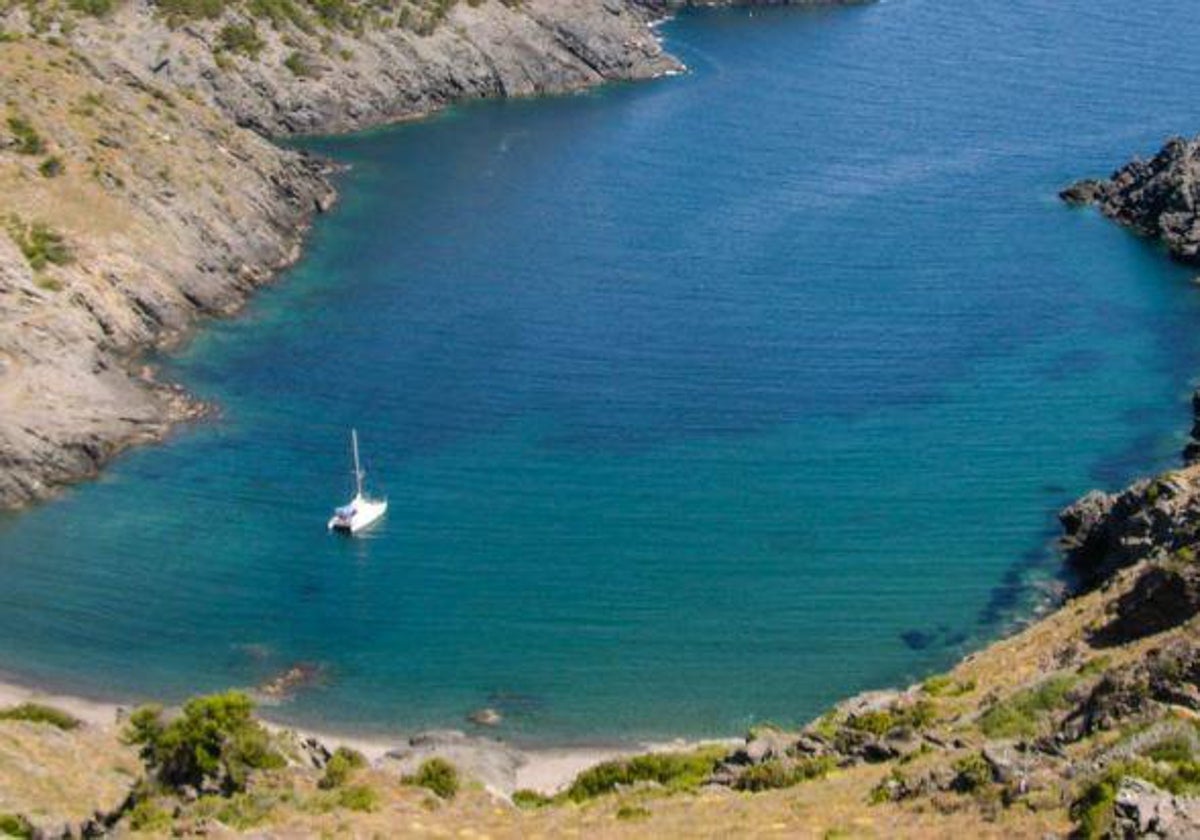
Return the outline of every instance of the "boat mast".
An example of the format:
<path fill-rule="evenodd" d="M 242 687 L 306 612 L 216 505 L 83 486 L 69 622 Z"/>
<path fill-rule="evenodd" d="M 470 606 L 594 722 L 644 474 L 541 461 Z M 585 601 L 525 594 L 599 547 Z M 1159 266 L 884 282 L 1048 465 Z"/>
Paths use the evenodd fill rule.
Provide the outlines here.
<path fill-rule="evenodd" d="M 352 429 L 352 443 L 354 462 L 354 470 L 356 481 L 357 496 L 361 497 L 363 492 L 362 488 L 363 472 L 360 465 L 358 442 L 356 429 Z"/>

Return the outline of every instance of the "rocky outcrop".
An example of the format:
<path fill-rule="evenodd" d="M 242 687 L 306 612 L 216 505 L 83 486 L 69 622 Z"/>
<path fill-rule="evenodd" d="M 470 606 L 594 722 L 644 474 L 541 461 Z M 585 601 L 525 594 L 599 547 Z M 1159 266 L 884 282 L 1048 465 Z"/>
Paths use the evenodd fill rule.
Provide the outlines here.
<path fill-rule="evenodd" d="M 1196 213 L 1200 200 L 1200 139 L 1173 138 L 1149 161 L 1137 159 L 1114 172 L 1107 180 L 1086 179 L 1069 186 L 1060 193 L 1062 199 L 1076 205 L 1096 204 L 1103 214 L 1145 236 L 1160 239 L 1175 258 L 1188 263 L 1200 263 L 1200 217 Z"/>
<path fill-rule="evenodd" d="M 1130 722 L 1138 721 L 1167 705 L 1200 711 L 1200 652 L 1193 638 L 1173 641 L 1163 649 L 1150 651 L 1144 661 L 1113 669 L 1106 673 L 1076 707 L 1065 717 L 1058 733 L 1058 740 L 1063 743 L 1072 743 L 1101 731 L 1107 731 Z"/>
<path fill-rule="evenodd" d="M 1115 601 L 1113 618 L 1105 625 L 1091 634 L 1090 642 L 1096 647 L 1111 647 L 1167 631 L 1188 622 L 1200 612 L 1200 565 L 1194 559 L 1194 551 L 1189 550 L 1185 555 L 1187 559 L 1180 558 L 1174 562 L 1151 565 L 1138 579 L 1132 589 Z"/>
<path fill-rule="evenodd" d="M 1068 561 L 1079 573 L 1085 588 L 1106 580 L 1117 570 L 1152 557 L 1163 557 L 1182 551 L 1190 551 L 1192 545 L 1200 541 L 1200 467 L 1190 467 L 1139 481 L 1122 492 L 1112 495 L 1093 491 L 1059 513 L 1064 532 L 1062 543 Z"/>
<path fill-rule="evenodd" d="M 1123 780 L 1117 792 L 1114 810 L 1114 823 L 1107 836 L 1116 840 L 1123 840 L 1137 838 L 1160 838 L 1164 840 L 1183 840 L 1200 836 L 1200 798 L 1175 796 L 1145 781 L 1133 777 Z"/>

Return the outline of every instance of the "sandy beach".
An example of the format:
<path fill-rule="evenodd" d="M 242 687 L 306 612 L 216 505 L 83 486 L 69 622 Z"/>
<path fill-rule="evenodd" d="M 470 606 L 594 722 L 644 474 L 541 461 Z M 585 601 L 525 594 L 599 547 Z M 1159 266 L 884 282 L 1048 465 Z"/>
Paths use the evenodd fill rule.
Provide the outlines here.
<path fill-rule="evenodd" d="M 427 757 L 440 756 L 452 762 L 469 777 L 479 782 L 495 795 L 507 798 L 514 790 L 529 789 L 545 794 L 553 794 L 565 788 L 581 771 L 607 760 L 646 752 L 681 751 L 708 744 L 733 745 L 737 739 L 690 741 L 682 739 L 659 742 L 641 742 L 628 745 L 530 748 L 515 746 L 499 739 L 450 730 L 367 737 L 327 732 L 293 726 L 270 720 L 270 706 L 260 709 L 264 723 L 276 732 L 292 731 L 302 738 L 314 738 L 331 751 L 341 746 L 357 749 L 373 764 L 408 773 Z M 52 706 L 69 713 L 91 727 L 107 730 L 117 729 L 125 715 L 139 704 L 103 701 L 34 688 L 9 681 L 0 681 L 0 708 L 31 702 Z"/>

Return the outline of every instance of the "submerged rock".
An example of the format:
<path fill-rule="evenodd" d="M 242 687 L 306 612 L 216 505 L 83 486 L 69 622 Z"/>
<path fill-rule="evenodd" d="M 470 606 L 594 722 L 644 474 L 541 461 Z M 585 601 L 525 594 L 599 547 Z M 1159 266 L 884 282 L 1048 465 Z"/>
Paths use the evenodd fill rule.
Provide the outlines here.
<path fill-rule="evenodd" d="M 280 674 L 265 683 L 259 687 L 259 692 L 266 697 L 276 700 L 285 699 L 295 694 L 298 690 L 315 685 L 322 679 L 323 669 L 318 663 L 301 662 L 293 665 Z"/>
<path fill-rule="evenodd" d="M 496 727 L 502 722 L 503 718 L 500 712 L 493 708 L 488 707 L 475 710 L 468 715 L 468 720 L 476 725 L 490 727 Z"/>

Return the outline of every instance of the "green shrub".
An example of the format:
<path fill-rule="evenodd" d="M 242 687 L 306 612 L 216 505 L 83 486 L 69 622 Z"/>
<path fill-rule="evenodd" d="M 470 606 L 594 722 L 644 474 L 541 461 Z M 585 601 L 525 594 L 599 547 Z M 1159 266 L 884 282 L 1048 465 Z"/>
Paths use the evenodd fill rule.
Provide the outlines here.
<path fill-rule="evenodd" d="M 367 764 L 363 755 L 357 751 L 346 747 L 339 747 L 327 762 L 323 776 L 318 783 L 318 787 L 328 790 L 342 786 L 349 778 L 353 771 L 362 768 Z"/>
<path fill-rule="evenodd" d="M 7 119 L 7 126 L 16 141 L 16 151 L 21 154 L 32 155 L 40 155 L 45 152 L 46 146 L 44 141 L 30 122 L 22 116 L 16 115 L 10 115 Z"/>
<path fill-rule="evenodd" d="M 512 795 L 512 801 L 515 806 L 524 809 L 533 809 L 545 806 L 553 802 L 552 798 L 546 796 L 536 791 L 528 789 L 518 789 Z"/>
<path fill-rule="evenodd" d="M 39 172 L 43 177 L 50 178 L 54 178 L 60 176 L 65 170 L 65 166 L 61 158 L 57 156 L 52 156 L 45 159 L 39 166 Z"/>
<path fill-rule="evenodd" d="M 130 826 L 134 831 L 157 832 L 164 832 L 171 828 L 172 818 L 171 812 L 161 807 L 157 801 L 151 798 L 139 800 L 130 813 Z"/>
<path fill-rule="evenodd" d="M 161 706 L 142 707 L 131 715 L 125 734 L 126 742 L 141 746 L 141 757 L 162 785 L 176 790 L 184 786 L 201 787 L 207 782 L 215 784 L 225 793 L 234 793 L 245 789 L 249 774 L 254 770 L 278 768 L 285 764 L 283 757 L 271 744 L 269 734 L 252 716 L 254 703 L 242 692 L 232 691 L 189 700 L 180 716 L 164 723 Z"/>
<path fill-rule="evenodd" d="M 921 685 L 923 692 L 933 697 L 957 697 L 975 690 L 976 684 L 974 680 L 968 680 L 961 682 L 956 681 L 948 675 L 936 675 L 928 678 Z"/>
<path fill-rule="evenodd" d="M 107 15 L 115 8 L 115 0 L 70 0 L 69 7 L 74 11 L 97 17 L 102 17 Z"/>
<path fill-rule="evenodd" d="M 890 709 L 870 711 L 851 716 L 845 723 L 848 728 L 869 733 L 878 736 L 882 736 L 898 728 L 922 729 L 930 725 L 936 718 L 936 708 L 932 702 L 925 698 L 909 706 L 895 706 Z"/>
<path fill-rule="evenodd" d="M 406 783 L 428 789 L 443 799 L 452 799 L 458 792 L 460 783 L 457 769 L 449 762 L 441 758 L 435 757 L 426 760 L 419 767 L 416 773 L 403 779 Z"/>
<path fill-rule="evenodd" d="M 974 793 L 984 788 L 991 783 L 992 779 L 991 767 L 980 753 L 974 753 L 956 760 L 952 766 L 956 774 L 953 783 L 954 789 L 961 793 Z"/>
<path fill-rule="evenodd" d="M 165 17 L 171 26 L 176 26 L 189 21 L 201 19 L 214 19 L 220 16 L 225 10 L 230 0 L 156 0 L 156 5 L 160 14 Z"/>
<path fill-rule="evenodd" d="M 353 785 L 341 789 L 338 794 L 338 803 L 340 807 L 353 811 L 364 812 L 371 812 L 377 810 L 379 806 L 379 796 L 374 789 L 366 785 Z"/>
<path fill-rule="evenodd" d="M 1107 835 L 1113 819 L 1113 812 L 1119 779 L 1107 774 L 1106 776 L 1088 785 L 1070 807 L 1070 816 L 1076 824 L 1076 831 L 1073 835 L 1081 840 L 1097 840 Z"/>
<path fill-rule="evenodd" d="M 43 223 L 26 224 L 16 216 L 10 218 L 8 228 L 10 236 L 21 251 L 32 269 L 39 272 L 50 264 L 61 265 L 69 264 L 73 259 L 73 255 L 63 236 Z"/>
<path fill-rule="evenodd" d="M 34 836 L 34 828 L 27 819 L 20 815 L 0 813 L 0 835 L 28 840 Z"/>
<path fill-rule="evenodd" d="M 1037 686 L 1018 693 L 1007 699 L 992 706 L 978 719 L 981 732 L 991 738 L 1031 737 L 1037 734 L 1039 720 L 1046 713 L 1063 707 L 1066 703 L 1068 694 L 1074 685 L 1076 678 L 1069 675 L 1059 675 L 1048 679 Z"/>
<path fill-rule="evenodd" d="M 654 782 L 675 791 L 694 789 L 710 776 L 718 763 L 725 757 L 725 748 L 707 748 L 685 753 L 655 753 L 604 762 L 580 773 L 565 793 L 565 797 L 577 803 L 611 792 L 619 786 L 626 786 L 641 782 Z"/>
<path fill-rule="evenodd" d="M 303 54 L 297 51 L 292 51 L 284 61 L 284 66 L 296 76 L 302 78 L 306 78 L 314 76 L 315 72 L 306 59 Z"/>
<path fill-rule="evenodd" d="M 616 818 L 622 820 L 636 820 L 648 818 L 651 812 L 646 808 L 642 806 L 627 804 L 623 804 L 618 809 L 616 813 Z"/>
<path fill-rule="evenodd" d="M 1177 765 L 1192 761 L 1193 756 L 1192 743 L 1184 736 L 1175 736 L 1162 740 L 1155 744 L 1146 751 L 1146 756 L 1153 760 Z"/>
<path fill-rule="evenodd" d="M 278 796 L 271 792 L 239 792 L 228 796 L 202 796 L 193 807 L 193 812 L 197 817 L 215 819 L 224 825 L 242 832 L 260 824 L 266 820 L 279 802 Z"/>
<path fill-rule="evenodd" d="M 217 42 L 218 49 L 231 53 L 239 54 L 252 59 L 257 58 L 266 45 L 260 37 L 254 24 L 237 24 L 231 23 L 224 26 L 218 35 Z"/>
<path fill-rule="evenodd" d="M 28 702 L 0 710 L 0 720 L 21 721 L 50 725 L 65 731 L 73 730 L 81 726 L 81 721 L 70 714 L 54 708 L 40 704 Z"/>
<path fill-rule="evenodd" d="M 1111 657 L 1105 655 L 1101 655 L 1092 658 L 1080 665 L 1077 669 L 1076 673 L 1081 677 L 1087 677 L 1099 675 L 1106 671 L 1111 663 Z"/>
<path fill-rule="evenodd" d="M 835 767 L 835 760 L 831 757 L 825 756 L 788 762 L 772 759 L 750 767 L 739 776 L 734 786 L 737 790 L 753 792 L 791 787 L 806 781 L 823 777 Z"/>

